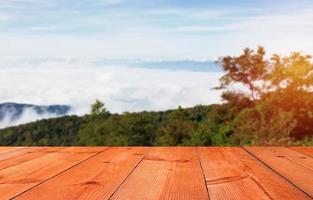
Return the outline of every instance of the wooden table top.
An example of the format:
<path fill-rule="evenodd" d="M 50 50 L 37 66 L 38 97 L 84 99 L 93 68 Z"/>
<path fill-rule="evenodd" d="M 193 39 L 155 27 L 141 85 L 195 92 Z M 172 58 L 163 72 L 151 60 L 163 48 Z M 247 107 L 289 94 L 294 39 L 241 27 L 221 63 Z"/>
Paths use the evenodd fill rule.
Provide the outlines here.
<path fill-rule="evenodd" d="M 279 199 L 284 200 L 313 199 L 313 147 L 0 147 L 0 199 L 25 199 L 52 200 L 85 199 L 127 199 L 131 200 L 150 199 L 183 199 L 187 200 L 198 199 L 257 199 Z"/>

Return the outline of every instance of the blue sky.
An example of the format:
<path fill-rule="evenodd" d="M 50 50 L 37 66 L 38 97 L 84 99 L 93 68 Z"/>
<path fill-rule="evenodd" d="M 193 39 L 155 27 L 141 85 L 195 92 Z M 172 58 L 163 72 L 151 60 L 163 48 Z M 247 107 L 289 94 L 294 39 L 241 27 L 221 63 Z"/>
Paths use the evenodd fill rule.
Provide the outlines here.
<path fill-rule="evenodd" d="M 133 0 L 2 0 L 0 6 L 0 56 L 96 56 L 120 59 L 130 58 L 147 59 L 214 59 L 220 56 L 238 53 L 245 47 L 254 48 L 258 45 L 263 45 L 271 52 L 287 53 L 291 51 L 304 51 L 308 53 L 313 53 L 312 37 L 313 31 L 313 3 L 309 0 L 262 0 L 239 0 L 235 1 L 229 0 L 197 0 L 193 1 L 181 0 L 161 0 L 155 1 Z"/>
<path fill-rule="evenodd" d="M 313 0 L 162 0 L 155 1 L 147 0 L 0 0 L 0 92 L 0 102 L 14 102 L 46 105 L 53 104 L 67 104 L 73 106 L 73 114 L 83 114 L 89 112 L 89 106 L 97 99 L 104 101 L 108 109 L 113 112 L 172 109 L 179 105 L 186 107 L 202 104 L 221 103 L 220 92 L 210 89 L 217 86 L 222 73 L 211 62 L 221 56 L 238 54 L 246 47 L 255 48 L 259 45 L 264 46 L 268 53 L 288 54 L 292 51 L 301 51 L 313 55 Z M 29 121 L 40 119 L 35 115 L 26 115 Z"/>

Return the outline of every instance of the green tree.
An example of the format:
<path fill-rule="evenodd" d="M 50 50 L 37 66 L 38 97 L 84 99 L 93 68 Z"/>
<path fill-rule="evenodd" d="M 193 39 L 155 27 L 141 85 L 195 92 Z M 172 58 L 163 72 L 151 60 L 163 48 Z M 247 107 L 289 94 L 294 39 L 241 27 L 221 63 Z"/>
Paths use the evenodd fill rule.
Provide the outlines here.
<path fill-rule="evenodd" d="M 187 110 L 185 110 L 180 106 L 179 105 L 178 109 L 170 113 L 169 114 L 168 119 L 161 124 L 160 125 L 157 131 L 156 145 L 167 146 L 186 145 L 190 139 L 192 135 L 192 133 L 195 127 L 195 122 L 190 119 L 190 112 L 189 114 Z"/>
<path fill-rule="evenodd" d="M 109 114 L 109 113 L 105 107 L 105 104 L 102 102 L 98 100 L 97 99 L 95 103 L 91 105 L 91 108 L 90 115 L 93 116 L 105 115 Z"/>
<path fill-rule="evenodd" d="M 260 46 L 256 52 L 246 48 L 241 56 L 235 57 L 222 57 L 219 61 L 226 73 L 220 80 L 220 86 L 216 89 L 226 89 L 222 96 L 225 101 L 234 109 L 238 111 L 244 109 L 236 120 L 236 127 L 234 131 L 237 138 L 240 134 L 245 138 L 247 135 L 244 130 L 248 130 L 253 131 L 249 134 L 255 134 L 254 144 L 265 144 L 263 137 L 273 141 L 275 140 L 277 144 L 281 143 L 277 137 L 286 138 L 290 137 L 297 138 L 313 135 L 313 119 L 312 115 L 313 111 L 313 66 L 311 56 L 298 53 L 291 53 L 291 55 L 283 57 L 275 54 L 269 59 L 265 59 L 265 50 Z M 249 93 L 245 93 L 234 90 L 227 90 L 231 84 L 241 84 L 247 86 Z M 270 111 L 266 108 L 276 111 L 268 115 Z M 286 127 L 287 121 L 291 126 Z M 242 137 L 239 141 L 245 141 Z M 265 120 L 264 116 L 268 117 Z M 267 128 L 267 133 L 264 132 Z"/>
<path fill-rule="evenodd" d="M 232 125 L 234 129 L 234 134 L 232 137 L 232 143 L 238 145 L 288 145 L 292 144 L 294 139 L 290 137 L 292 130 L 296 127 L 297 123 L 296 119 L 294 118 L 293 113 L 284 111 L 280 108 L 274 105 L 267 103 L 262 102 L 254 108 L 249 108 L 243 109 L 240 113 L 234 120 Z"/>
<path fill-rule="evenodd" d="M 226 73 L 220 79 L 220 86 L 215 89 L 225 89 L 233 83 L 239 83 L 247 87 L 250 92 L 249 96 L 253 101 L 260 97 L 261 89 L 258 82 L 264 80 L 267 74 L 267 66 L 268 62 L 264 59 L 265 53 L 264 47 L 259 47 L 256 52 L 248 48 L 244 49 L 243 54 L 237 57 L 228 56 L 221 58 L 218 62 L 223 68 Z"/>

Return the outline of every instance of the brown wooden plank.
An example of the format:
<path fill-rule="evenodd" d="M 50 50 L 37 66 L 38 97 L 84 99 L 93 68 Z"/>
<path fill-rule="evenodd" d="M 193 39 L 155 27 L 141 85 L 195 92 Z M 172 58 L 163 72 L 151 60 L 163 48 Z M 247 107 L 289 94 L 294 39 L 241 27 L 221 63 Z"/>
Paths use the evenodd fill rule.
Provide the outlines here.
<path fill-rule="evenodd" d="M 304 167 L 311 169 L 313 173 L 313 158 L 312 158 L 309 156 L 305 155 L 301 153 L 290 149 L 286 147 L 275 147 L 275 149 L 280 157 L 284 156 L 290 160 L 290 161 L 295 162 Z"/>
<path fill-rule="evenodd" d="M 27 148 L 25 147 L 0 147 L 0 157 L 6 155 L 8 153 L 9 153 L 21 150 Z"/>
<path fill-rule="evenodd" d="M 10 151 L 3 155 L 0 155 L 0 170 L 14 166 L 33 159 L 38 158 L 42 156 L 47 155 L 52 152 L 56 152 L 61 150 L 65 148 L 66 147 L 56 147 L 52 148 L 46 147 L 27 147 L 29 148 L 24 148 L 17 151 Z"/>
<path fill-rule="evenodd" d="M 0 146 L 0 152 L 10 150 L 17 148 L 17 147 L 4 146 Z"/>
<path fill-rule="evenodd" d="M 227 148 L 227 150 L 233 154 L 238 162 L 238 166 L 250 176 L 264 191 L 271 199 L 279 200 L 294 199 L 311 199 L 310 197 L 297 188 L 292 184 L 280 176 L 275 172 L 266 166 L 258 160 L 253 156 L 241 148 Z"/>
<path fill-rule="evenodd" d="M 268 166 L 287 179 L 296 186 L 309 195 L 313 198 L 313 172 L 312 168 L 313 162 L 313 158 L 302 154 L 292 150 L 285 147 L 245 147 L 245 149 Z"/>
<path fill-rule="evenodd" d="M 147 148 L 121 148 L 115 148 L 113 147 L 97 155 L 85 162 L 61 174 L 17 197 L 16 199 L 43 199 L 47 200 L 52 199 L 60 199 L 64 200 L 75 199 L 75 200 L 82 199 L 108 199 L 142 159 L 144 154 L 147 150 Z"/>
<path fill-rule="evenodd" d="M 290 147 L 291 149 L 303 154 L 308 156 L 313 157 L 313 147 Z"/>
<path fill-rule="evenodd" d="M 198 150 L 204 173 L 206 182 L 210 197 L 211 200 L 220 199 L 270 199 L 270 197 L 249 175 L 240 163 L 234 154 L 227 150 L 227 148 L 217 147 L 199 147 Z"/>
<path fill-rule="evenodd" d="M 151 148 L 149 153 L 139 165 L 121 186 L 113 196 L 112 199 L 137 199 L 135 200 L 146 199 L 208 199 L 208 194 L 205 185 L 201 167 L 197 155 L 196 148 L 190 147 L 183 148 L 179 147 L 171 148 L 167 147 Z"/>
<path fill-rule="evenodd" d="M 58 152 L 50 153 L 49 155 L 45 156 L 22 163 L 13 167 L 7 168 L 0 171 L 0 197 L 4 199 L 8 199 L 13 197 L 33 187 L 54 176 L 75 165 L 97 153 L 106 148 L 80 148 L 70 147 L 72 148 L 67 148 Z"/>
<path fill-rule="evenodd" d="M 24 147 L 15 147 L 11 146 L 13 147 L 7 146 L 0 146 L 0 153 L 14 150 L 19 149 L 26 148 Z"/>

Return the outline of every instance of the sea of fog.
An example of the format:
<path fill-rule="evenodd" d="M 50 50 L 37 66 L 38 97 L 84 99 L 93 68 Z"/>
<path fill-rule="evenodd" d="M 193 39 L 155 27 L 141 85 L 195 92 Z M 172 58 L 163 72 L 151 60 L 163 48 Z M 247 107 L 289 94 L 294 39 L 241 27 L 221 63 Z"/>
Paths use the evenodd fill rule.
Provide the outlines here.
<path fill-rule="evenodd" d="M 57 104 L 68 105 L 72 107 L 71 114 L 81 115 L 89 112 L 90 106 L 96 99 L 103 101 L 108 109 L 112 112 L 122 113 L 122 112 L 162 110 L 177 108 L 179 106 L 188 107 L 200 104 L 220 103 L 220 91 L 212 90 L 212 88 L 218 85 L 219 78 L 223 75 L 221 71 L 212 61 L 194 61 L 190 60 L 174 61 L 162 61 L 158 60 L 150 61 L 128 60 L 84 59 L 52 58 L 54 59 L 40 58 L 4 58 L 0 64 L 0 103 L 5 102 L 12 102 L 45 105 Z M 43 118 L 42 117 L 28 111 L 21 118 L 21 124 Z M 6 122 L 5 126 L 9 126 L 11 122 Z M 18 121 L 13 124 L 19 124 Z"/>

